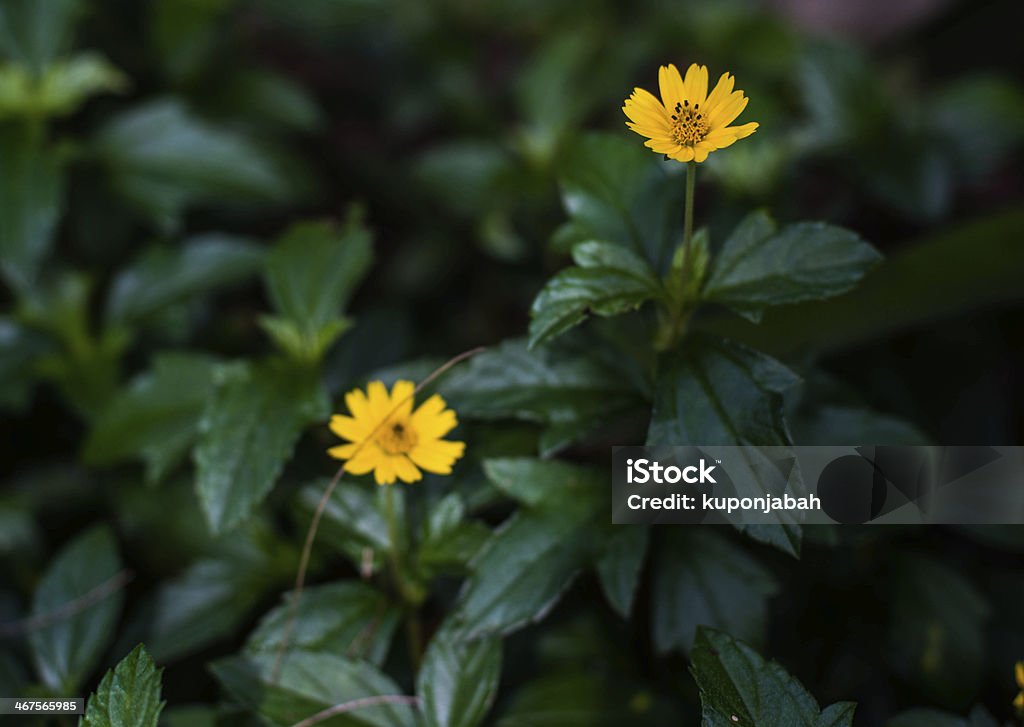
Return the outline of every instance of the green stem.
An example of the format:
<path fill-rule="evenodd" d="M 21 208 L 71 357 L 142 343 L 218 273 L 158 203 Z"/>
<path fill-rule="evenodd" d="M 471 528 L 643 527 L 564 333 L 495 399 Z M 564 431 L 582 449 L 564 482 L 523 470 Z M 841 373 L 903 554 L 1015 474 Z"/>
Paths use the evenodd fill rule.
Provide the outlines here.
<path fill-rule="evenodd" d="M 422 658 L 423 650 L 422 630 L 419 619 L 418 608 L 423 599 L 423 595 L 415 584 L 409 582 L 406 576 L 402 556 L 403 547 L 402 532 L 395 510 L 393 490 L 394 485 L 385 485 L 385 517 L 387 521 L 389 537 L 389 559 L 394 585 L 405 605 L 406 613 L 406 628 L 409 656 L 415 671 L 418 672 Z"/>
<path fill-rule="evenodd" d="M 687 170 L 685 200 L 684 233 L 684 238 L 683 243 L 688 259 L 689 257 L 693 226 L 693 215 L 695 180 L 697 163 L 691 160 L 687 165 Z"/>

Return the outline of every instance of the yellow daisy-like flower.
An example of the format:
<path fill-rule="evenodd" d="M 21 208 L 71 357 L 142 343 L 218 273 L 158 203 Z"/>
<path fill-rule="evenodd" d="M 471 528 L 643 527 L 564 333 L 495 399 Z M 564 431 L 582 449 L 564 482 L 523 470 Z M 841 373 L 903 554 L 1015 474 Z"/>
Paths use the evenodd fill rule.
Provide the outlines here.
<path fill-rule="evenodd" d="M 1021 691 L 1014 700 L 1013 704 L 1016 709 L 1024 714 L 1024 662 L 1018 662 L 1015 666 L 1015 676 L 1016 682 Z"/>
<path fill-rule="evenodd" d="M 708 69 L 692 63 L 683 80 L 674 64 L 659 68 L 660 101 L 645 89 L 635 88 L 622 110 L 630 120 L 626 125 L 632 130 L 648 138 L 645 145 L 657 153 L 682 162 L 704 162 L 711 151 L 727 147 L 739 139 L 747 137 L 758 128 L 758 123 L 752 122 L 737 126 L 728 126 L 746 107 L 748 100 L 740 90 L 733 90 L 735 78 L 728 73 L 723 73 L 714 89 L 708 95 Z"/>
<path fill-rule="evenodd" d="M 392 484 L 397 479 L 410 484 L 423 478 L 420 469 L 437 474 L 450 474 L 455 461 L 464 454 L 465 443 L 441 439 L 458 424 L 455 412 L 449 409 L 440 395 L 433 395 L 413 411 L 415 387 L 412 382 L 402 380 L 395 383 L 390 393 L 381 381 L 369 383 L 365 394 L 358 388 L 344 395 L 351 416 L 333 415 L 329 426 L 335 434 L 350 442 L 328 449 L 328 455 L 345 461 L 344 470 L 357 476 L 373 471 L 377 484 Z"/>

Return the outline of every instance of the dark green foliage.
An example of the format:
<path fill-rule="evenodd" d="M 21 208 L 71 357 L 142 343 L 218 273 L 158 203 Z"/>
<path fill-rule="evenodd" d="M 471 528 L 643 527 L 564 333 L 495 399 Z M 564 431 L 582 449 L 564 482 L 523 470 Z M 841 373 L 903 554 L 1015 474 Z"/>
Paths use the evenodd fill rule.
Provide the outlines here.
<path fill-rule="evenodd" d="M 431 3 L 318 0 L 0 0 L 0 408 L 5 470 L 0 485 L 0 696 L 90 697 L 81 725 L 112 727 L 290 726 L 332 709 L 322 724 L 355 727 L 735 727 L 992 727 L 1012 723 L 1015 662 L 1024 658 L 1022 538 L 1013 527 L 823 527 L 613 526 L 608 511 L 613 445 L 755 445 L 730 475 L 739 494 L 755 496 L 777 483 L 779 471 L 756 446 L 1021 442 L 1024 218 L 1021 211 L 1024 92 L 1011 62 L 1020 34 L 1006 3 L 962 3 L 906 20 L 886 7 L 862 13 L 862 4 L 818 8 L 814 20 L 835 34 L 864 32 L 872 44 L 823 39 L 792 19 L 794 3 L 529 0 Z M 421 381 L 452 355 L 486 347 L 426 385 L 416 403 L 438 392 L 458 416 L 450 438 L 467 445 L 453 472 L 390 488 L 337 469 L 330 414 L 347 412 L 345 393 L 376 379 Z M 738 120 L 761 126 L 697 167 L 693 239 L 683 243 L 687 167 L 652 152 L 625 124 L 620 105 L 635 86 L 658 92 L 658 64 L 697 62 L 734 76 L 751 101 Z"/>

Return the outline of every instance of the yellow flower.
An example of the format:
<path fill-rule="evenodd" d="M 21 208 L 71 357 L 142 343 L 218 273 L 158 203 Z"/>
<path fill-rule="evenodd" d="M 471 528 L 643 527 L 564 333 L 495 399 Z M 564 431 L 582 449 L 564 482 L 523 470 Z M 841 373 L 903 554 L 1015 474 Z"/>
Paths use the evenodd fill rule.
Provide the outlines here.
<path fill-rule="evenodd" d="M 706 66 L 690 65 L 683 81 L 675 65 L 660 66 L 659 77 L 661 101 L 643 89 L 635 88 L 622 109 L 630 120 L 626 125 L 632 130 L 649 139 L 644 144 L 655 152 L 682 162 L 704 162 L 711 151 L 727 147 L 737 140 L 749 136 L 759 127 L 757 122 L 728 127 L 746 107 L 748 100 L 740 90 L 733 91 L 734 79 L 729 73 L 723 73 L 714 89 L 708 94 L 708 72 Z"/>
<path fill-rule="evenodd" d="M 1019 711 L 1024 712 L 1024 662 L 1018 662 L 1015 667 L 1015 677 L 1018 687 L 1022 690 L 1015 699 L 1013 703 L 1014 707 Z"/>
<path fill-rule="evenodd" d="M 369 384 L 365 393 L 358 388 L 346 394 L 345 401 L 351 416 L 337 414 L 331 418 L 330 427 L 335 434 L 350 442 L 328 449 L 329 455 L 345 461 L 344 470 L 357 476 L 373 471 L 377 484 L 393 484 L 397 478 L 408 483 L 423 479 L 420 469 L 439 474 L 450 474 L 455 461 L 464 454 L 465 443 L 441 439 L 458 424 L 455 412 L 447 408 L 441 396 L 434 394 L 413 412 L 415 387 L 411 381 L 395 382 L 390 395 L 382 382 L 376 381 Z"/>

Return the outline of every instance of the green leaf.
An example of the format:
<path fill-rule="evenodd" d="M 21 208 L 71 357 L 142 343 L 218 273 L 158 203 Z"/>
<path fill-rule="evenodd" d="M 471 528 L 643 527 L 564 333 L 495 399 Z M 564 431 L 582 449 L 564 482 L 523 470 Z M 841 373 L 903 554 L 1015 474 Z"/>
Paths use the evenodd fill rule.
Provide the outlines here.
<path fill-rule="evenodd" d="M 741 223 L 727 240 L 715 259 L 702 295 L 705 300 L 726 305 L 754 322 L 759 321 L 764 307 L 831 298 L 852 289 L 881 258 L 874 249 L 849 230 L 817 222 L 806 222 L 790 225 L 779 231 L 765 212 L 754 212 Z"/>
<path fill-rule="evenodd" d="M 694 334 L 687 338 L 679 349 L 666 355 L 660 365 L 653 410 L 647 441 L 648 446 L 723 445 L 786 446 L 792 444 L 784 418 L 782 393 L 799 380 L 792 372 L 774 359 L 730 341 Z M 801 532 L 797 524 L 788 524 L 745 526 L 743 530 L 751 536 L 794 556 L 799 555 Z M 755 450 L 749 453 L 749 477 L 736 478 L 753 487 L 765 487 L 761 475 L 766 471 Z"/>
<path fill-rule="evenodd" d="M 41 76 L 37 77 L 28 69 L 19 65 L 0 65 L 0 119 L 7 117 L 23 117 L 31 121 L 44 118 L 65 116 L 74 112 L 92 95 L 103 92 L 122 91 L 128 80 L 103 57 L 92 53 L 83 53 L 65 61 L 59 61 L 48 66 Z"/>
<path fill-rule="evenodd" d="M 535 502 L 535 507 L 521 509 L 496 531 L 470 565 L 471 573 L 462 590 L 454 622 L 461 638 L 472 638 L 491 633 L 507 634 L 543 618 L 558 600 L 590 556 L 589 532 L 608 486 L 603 473 L 560 463 L 521 459 L 488 463 L 487 473 L 497 485 L 525 500 Z M 546 484 L 551 494 L 549 498 L 538 493 Z"/>
<path fill-rule="evenodd" d="M 710 527 L 672 528 L 659 548 L 654 577 L 652 603 L 652 638 L 658 651 L 663 654 L 678 648 L 689 653 L 693 647 L 695 634 L 699 626 L 709 626 L 721 629 L 755 646 L 763 645 L 767 622 L 768 601 L 778 590 L 778 583 L 769 570 L 743 549 L 729 540 L 724 533 Z"/>
<path fill-rule="evenodd" d="M 5 352 L 0 358 L 0 407 L 20 410 L 28 405 L 35 377 L 34 363 L 45 354 L 52 353 L 53 343 L 51 339 L 16 323 L 10 317 L 0 316 L 0 348 Z"/>
<path fill-rule="evenodd" d="M 595 561 L 595 567 L 603 591 L 610 604 L 624 618 L 629 618 L 642 567 L 647 551 L 650 532 L 649 528 L 642 526 L 611 526 L 611 531 Z"/>
<path fill-rule="evenodd" d="M 157 592 L 153 611 L 147 622 L 147 642 L 152 653 L 162 662 L 172 661 L 194 653 L 235 632 L 243 623 L 270 583 L 264 563 L 258 561 L 248 562 L 240 558 L 203 559 L 194 563 L 180 576 L 162 584 Z"/>
<path fill-rule="evenodd" d="M 442 629 L 433 638 L 426 652 L 416 683 L 416 690 L 421 700 L 421 710 L 427 727 L 475 727 L 482 722 L 494 701 L 497 692 L 502 663 L 502 641 L 498 638 L 483 638 L 472 641 L 462 641 L 454 637 L 449 629 Z"/>
<path fill-rule="evenodd" d="M 787 727 L 799 725 L 809 727 L 851 727 L 855 708 L 854 703 L 837 703 L 821 711 L 813 696 L 777 663 L 764 661 L 754 649 L 724 633 L 702 626 L 698 630 L 691 658 L 692 670 L 700 689 L 703 725 L 707 727 L 734 727 L 738 725 L 755 725 L 759 727 Z"/>
<path fill-rule="evenodd" d="M 161 700 L 161 679 L 162 669 L 158 669 L 142 644 L 139 644 L 112 669 L 107 671 L 95 693 L 89 698 L 85 714 L 81 722 L 82 727 L 157 727 L 160 714 L 166 703 Z"/>
<path fill-rule="evenodd" d="M 123 593 L 118 589 L 106 593 L 101 587 L 111 588 L 121 566 L 114 537 L 107 527 L 96 527 L 79 536 L 61 550 L 47 568 L 33 596 L 31 614 L 33 618 L 46 620 L 47 625 L 31 632 L 29 639 L 36 668 L 42 682 L 58 694 L 74 694 L 96 666 L 99 658 L 109 643 L 123 602 Z M 68 617 L 61 610 L 76 607 L 74 614 Z"/>
<path fill-rule="evenodd" d="M 270 724 L 287 727 L 335 705 L 376 696 L 402 695 L 397 685 L 368 662 L 357 661 L 331 654 L 294 651 L 287 654 L 277 680 L 273 678 L 275 654 L 268 653 L 231 657 L 214 662 L 211 667 L 215 676 L 233 697 L 255 711 Z M 342 725 L 349 727 L 416 727 L 417 719 L 412 707 L 402 704 L 378 704 L 353 710 L 327 724 Z"/>
<path fill-rule="evenodd" d="M 42 140 L 27 124 L 0 124 L 0 235 L 0 268 L 9 285 L 17 291 L 26 292 L 34 285 L 41 264 L 52 246 L 55 230 L 61 211 L 64 182 L 62 166 L 55 153 L 44 147 Z"/>
<path fill-rule="evenodd" d="M 889 339 L 898 332 L 916 326 L 933 326 L 944 317 L 968 315 L 975 311 L 1019 303 L 1024 297 L 1024 286 L 1019 285 L 1024 272 L 1024 246 L 1015 243 L 1024 235 L 1024 212 L 1016 211 L 986 215 L 928 236 L 915 243 L 905 243 L 854 290 L 835 299 L 768 310 L 760 327 L 733 316 L 717 316 L 694 322 L 695 326 L 735 339 L 773 355 L 782 356 L 812 352 L 834 352 L 881 339 Z"/>
<path fill-rule="evenodd" d="M 613 243 L 588 241 L 573 246 L 573 257 L 578 267 L 570 267 L 553 277 L 535 299 L 531 308 L 530 349 L 550 339 L 580 323 L 590 315 L 613 316 L 638 308 L 642 303 L 662 294 L 660 284 L 644 260 L 627 249 Z"/>
<path fill-rule="evenodd" d="M 156 482 L 185 457 L 196 439 L 198 423 L 208 399 L 215 387 L 216 360 L 204 355 L 185 353 L 163 353 L 156 358 L 150 371 L 139 376 L 104 408 L 96 419 L 84 445 L 83 456 L 87 464 L 104 465 L 139 457 L 146 462 L 147 481 Z"/>
<path fill-rule="evenodd" d="M 305 426 L 329 414 L 329 403 L 319 382 L 311 378 L 311 372 L 270 362 L 236 369 L 224 378 L 208 401 L 199 425 L 200 437 L 193 454 L 197 468 L 196 483 L 197 492 L 212 533 L 222 533 L 241 523 L 271 490 Z"/>
<path fill-rule="evenodd" d="M 482 522 L 466 519 L 466 507 L 461 497 L 456 493 L 450 493 L 432 506 L 427 519 L 425 530 L 416 549 L 415 555 L 417 568 L 424 576 L 423 581 L 430 581 L 437 573 L 449 571 L 463 572 L 490 536 L 491 532 Z"/>
<path fill-rule="evenodd" d="M 402 612 L 379 591 L 368 585 L 357 581 L 346 581 L 305 588 L 300 601 L 297 619 L 290 637 L 290 647 L 301 651 L 343 655 L 347 658 L 365 660 L 378 666 L 383 665 Z M 292 596 L 290 592 L 285 594 L 284 602 L 264 616 L 247 641 L 246 650 L 251 653 L 276 653 L 284 633 Z"/>
<path fill-rule="evenodd" d="M 74 22 L 82 7 L 82 0 L 5 0 L 0 6 L 0 52 L 30 67 L 37 75 L 42 73 L 46 66 L 65 50 L 69 42 Z"/>
<path fill-rule="evenodd" d="M 620 371 L 598 359 L 595 346 L 590 347 L 588 356 L 576 355 L 581 352 L 547 346 L 531 351 L 522 339 L 504 342 L 476 356 L 447 374 L 437 388 L 462 418 L 491 420 L 509 418 L 541 423 L 550 434 L 543 439 L 542 454 L 547 455 L 606 423 L 616 420 L 623 412 L 641 404 L 642 400 L 633 383 Z"/>
<path fill-rule="evenodd" d="M 388 526 L 377 500 L 378 493 L 364 485 L 341 481 L 336 487 L 324 510 L 320 528 L 321 537 L 348 557 L 354 566 L 362 569 L 368 552 L 371 559 L 369 563 L 375 570 L 379 559 L 391 548 Z M 299 504 L 303 511 L 305 524 L 316 509 L 328 482 L 326 478 L 302 489 L 299 495 Z"/>
<path fill-rule="evenodd" d="M 267 258 L 266 281 L 269 296 L 280 317 L 264 319 L 264 326 L 286 353 L 302 360 L 318 360 L 349 323 L 340 313 L 368 269 L 372 260 L 371 240 L 368 231 L 357 221 L 352 221 L 342 231 L 327 223 L 306 222 L 293 226 L 277 243 Z"/>
<path fill-rule="evenodd" d="M 179 228 L 183 211 L 196 204 L 212 202 L 244 202 L 266 205 L 279 205 L 293 199 L 297 184 L 286 173 L 277 155 L 243 135 L 196 118 L 179 101 L 168 99 L 134 107 L 109 121 L 95 137 L 95 152 L 110 170 L 114 187 L 167 234 Z"/>
<path fill-rule="evenodd" d="M 985 673 L 986 651 L 986 626 L 990 613 L 990 607 L 984 595 L 966 578 L 954 569 L 932 558 L 920 556 L 901 556 L 895 563 L 889 627 L 889 650 L 895 670 L 938 704 L 952 708 L 963 708 L 975 698 Z"/>
<path fill-rule="evenodd" d="M 638 143 L 621 135 L 590 134 L 580 140 L 567 157 L 561 178 L 563 202 L 576 234 L 621 245 L 648 260 L 657 272 L 664 271 L 682 235 L 683 183 L 677 169 L 661 162 L 659 157 Z"/>
<path fill-rule="evenodd" d="M 249 239 L 218 233 L 209 233 L 188 238 L 178 248 L 156 247 L 148 249 L 134 264 L 117 274 L 107 301 L 106 316 L 109 322 L 115 324 L 133 323 L 162 312 L 167 307 L 207 292 L 242 280 L 258 271 L 264 259 L 262 248 Z"/>

